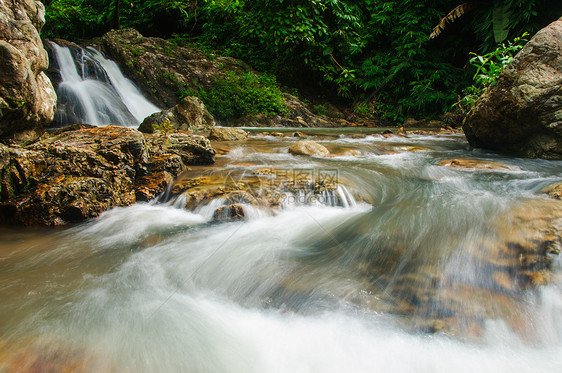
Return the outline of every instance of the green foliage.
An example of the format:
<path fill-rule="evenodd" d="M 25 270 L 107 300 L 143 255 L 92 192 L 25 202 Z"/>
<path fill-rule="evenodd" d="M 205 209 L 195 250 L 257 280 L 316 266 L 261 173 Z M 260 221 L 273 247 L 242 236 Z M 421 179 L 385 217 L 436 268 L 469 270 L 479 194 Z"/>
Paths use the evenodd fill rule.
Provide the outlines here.
<path fill-rule="evenodd" d="M 317 104 L 312 107 L 312 110 L 315 114 L 320 115 L 326 115 L 328 111 L 326 107 L 325 106 L 321 104 Z"/>
<path fill-rule="evenodd" d="M 136 27 L 144 35 L 172 36 L 171 46 L 191 45 L 206 52 L 210 58 L 218 54 L 240 58 L 259 71 L 275 75 L 283 84 L 299 88 L 303 92 L 310 92 L 312 86 L 325 97 L 343 99 L 359 108 L 364 103 L 370 116 L 398 122 L 409 116 L 418 117 L 436 115 L 449 109 L 463 89 L 471 84 L 471 72 L 466 67 L 470 51 L 477 51 L 482 57 L 494 51 L 498 40 L 536 31 L 562 14 L 562 3 L 555 0 L 491 0 L 486 2 L 450 0 L 196 0 L 138 0 L 121 3 L 119 18 L 122 27 Z M 117 0 L 52 0 L 47 6 L 46 36 L 73 39 L 97 36 L 114 26 Z M 171 55 L 175 51 L 171 48 L 163 51 Z M 439 32 L 431 34 L 437 24 Z"/>
<path fill-rule="evenodd" d="M 499 44 L 495 50 L 484 55 L 479 55 L 473 52 L 469 53 L 473 56 L 469 61 L 470 65 L 476 70 L 473 76 L 473 84 L 463 90 L 463 96 L 454 105 L 463 113 L 467 113 L 474 105 L 479 96 L 484 92 L 486 88 L 494 84 L 501 73 L 512 61 L 517 52 L 521 49 L 526 42 L 527 33 L 523 33 L 523 35 L 505 43 Z"/>
<path fill-rule="evenodd" d="M 46 7 L 46 23 L 42 31 L 43 36 L 50 38 L 63 38 L 71 40 L 84 39 L 101 34 L 107 28 L 106 26 L 110 21 L 107 13 L 102 11 L 102 7 L 107 6 L 106 1 L 94 0 L 95 1 L 81 0 L 52 0 Z"/>
<path fill-rule="evenodd" d="M 199 97 L 203 102 L 212 115 L 221 120 L 239 118 L 247 115 L 264 114 L 278 114 L 284 112 L 286 108 L 283 101 L 283 97 L 274 77 L 270 75 L 257 75 L 251 72 L 239 75 L 232 72 L 228 72 L 222 77 L 215 78 L 209 87 L 201 87 L 197 90 L 180 90 L 179 94 L 180 98 L 192 95 Z"/>
<path fill-rule="evenodd" d="M 539 1 L 535 0 L 493 0 L 485 2 L 471 1 L 475 4 L 470 23 L 480 42 L 479 53 L 486 53 L 492 51 L 498 43 L 503 41 L 510 37 L 521 35 L 525 32 L 533 34 L 550 22 L 558 18 L 562 12 L 562 3 L 558 1 L 550 0 Z"/>
<path fill-rule="evenodd" d="M 46 24 L 43 30 L 43 36 L 50 38 L 63 38 L 71 40 L 84 39 L 100 36 L 107 31 L 116 26 L 116 15 L 119 19 L 119 25 L 123 27 L 133 27 L 148 35 L 166 36 L 185 29 L 195 13 L 197 0 L 149 0 L 131 1 L 109 0 L 53 0 L 46 2 Z M 119 4 L 119 13 L 117 13 L 117 4 Z"/>

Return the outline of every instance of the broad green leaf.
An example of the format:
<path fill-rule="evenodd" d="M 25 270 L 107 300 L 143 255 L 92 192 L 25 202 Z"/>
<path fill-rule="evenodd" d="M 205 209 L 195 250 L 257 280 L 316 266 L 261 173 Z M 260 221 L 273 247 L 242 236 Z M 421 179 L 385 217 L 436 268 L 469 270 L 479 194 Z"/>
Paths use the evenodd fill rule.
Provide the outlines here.
<path fill-rule="evenodd" d="M 494 7 L 492 17 L 494 38 L 496 43 L 501 42 L 507 38 L 509 31 L 509 21 L 511 13 L 509 10 L 509 5 Z"/>

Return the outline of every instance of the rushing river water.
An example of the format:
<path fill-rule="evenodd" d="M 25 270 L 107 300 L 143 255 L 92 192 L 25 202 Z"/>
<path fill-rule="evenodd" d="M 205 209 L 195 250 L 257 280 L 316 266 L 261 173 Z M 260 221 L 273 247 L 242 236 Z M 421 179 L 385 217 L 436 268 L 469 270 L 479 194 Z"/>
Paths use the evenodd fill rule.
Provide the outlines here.
<path fill-rule="evenodd" d="M 559 250 L 561 201 L 547 198 L 540 190 L 562 180 L 562 162 L 505 158 L 479 151 L 470 151 L 462 135 L 391 137 L 349 134 L 314 138 L 330 149 L 334 157 L 318 158 L 289 155 L 287 148 L 297 139 L 256 136 L 244 143 L 216 143 L 222 154 L 214 167 L 193 167 L 187 177 L 229 174 L 237 180 L 253 170 L 269 168 L 285 175 L 308 174 L 318 179 L 329 177 L 339 185 L 337 192 L 320 194 L 314 200 L 298 198 L 303 194 L 285 194 L 280 208 L 272 210 L 246 206 L 245 221 L 213 222 L 213 212 L 222 199 L 189 210 L 181 208 L 181 199 L 168 198 L 166 203 L 140 204 L 108 211 L 100 217 L 74 227 L 52 230 L 24 230 L 4 229 L 0 231 L 0 372 L 52 372 L 433 372 L 562 372 L 562 282 L 559 258 L 552 258 L 552 276 L 546 285 L 524 287 L 519 270 L 528 243 L 548 242 L 541 250 Z M 444 166 L 438 162 L 458 158 L 499 162 L 505 166 L 495 169 L 469 169 Z M 521 253 L 512 263 L 500 247 L 512 248 L 516 244 Z"/>

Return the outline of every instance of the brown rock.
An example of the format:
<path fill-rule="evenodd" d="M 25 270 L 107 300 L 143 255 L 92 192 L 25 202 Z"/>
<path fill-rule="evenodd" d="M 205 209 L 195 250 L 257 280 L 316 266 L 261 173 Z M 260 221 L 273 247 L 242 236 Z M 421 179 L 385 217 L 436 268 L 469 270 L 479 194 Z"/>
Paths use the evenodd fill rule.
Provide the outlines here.
<path fill-rule="evenodd" d="M 148 133 L 152 133 L 156 131 L 166 131 L 175 130 L 194 131 L 207 130 L 215 126 L 215 121 L 213 117 L 207 110 L 202 101 L 196 97 L 188 96 L 181 100 L 178 104 L 171 108 L 151 115 L 143 120 L 138 129 L 142 132 Z"/>
<path fill-rule="evenodd" d="M 179 132 L 168 133 L 164 136 L 144 135 L 139 131 L 124 127 L 110 126 L 89 128 L 58 132 L 26 147 L 14 147 L 0 146 L 0 223 L 32 225 L 55 225 L 79 221 L 96 216 L 113 207 L 130 205 L 138 199 L 145 201 L 153 198 L 163 191 L 187 164 L 213 163 L 214 154 L 209 141 L 202 136 Z"/>
<path fill-rule="evenodd" d="M 545 193 L 552 198 L 557 199 L 562 199 L 562 183 L 558 183 L 547 187 L 542 190 L 543 193 Z"/>
<path fill-rule="evenodd" d="M 317 143 L 313 141 L 305 140 L 301 140 L 292 145 L 289 149 L 289 153 L 297 155 L 320 156 L 324 157 L 329 155 L 330 153 L 328 149 L 322 145 Z"/>
<path fill-rule="evenodd" d="M 243 206 L 236 204 L 231 204 L 233 205 L 223 206 L 218 208 L 214 211 L 212 219 L 213 222 L 219 222 L 223 223 L 225 222 L 240 221 L 245 219 L 245 212 Z"/>
<path fill-rule="evenodd" d="M 478 169 L 489 170 L 518 170 L 515 168 L 498 162 L 490 161 L 474 160 L 458 158 L 456 159 L 439 161 L 438 166 L 445 166 L 455 168 L 465 169 L 470 170 Z"/>
<path fill-rule="evenodd" d="M 167 187 L 172 184 L 174 177 L 184 170 L 185 167 L 180 156 L 175 154 L 162 154 L 150 157 L 142 164 L 143 170 L 135 180 L 135 196 L 137 201 L 150 201 L 166 190 Z"/>
<path fill-rule="evenodd" d="M 248 137 L 248 133 L 242 129 L 230 127 L 216 127 L 211 130 L 209 137 L 210 140 L 223 141 L 235 141 L 244 140 Z"/>
<path fill-rule="evenodd" d="M 516 56 L 510 65 L 502 72 L 495 85 L 489 87 L 476 103 L 463 122 L 463 128 L 468 141 L 473 146 L 513 153 L 519 156 L 562 159 L 562 92 L 560 88 L 562 84 L 562 17 L 537 33 Z"/>
<path fill-rule="evenodd" d="M 38 33 L 44 24 L 44 7 L 41 2 L 32 0 L 24 0 L 15 2 L 0 2 L 0 137 L 48 125 L 54 117 L 56 102 L 56 94 L 50 81 L 44 73 L 48 66 L 48 57 Z"/>

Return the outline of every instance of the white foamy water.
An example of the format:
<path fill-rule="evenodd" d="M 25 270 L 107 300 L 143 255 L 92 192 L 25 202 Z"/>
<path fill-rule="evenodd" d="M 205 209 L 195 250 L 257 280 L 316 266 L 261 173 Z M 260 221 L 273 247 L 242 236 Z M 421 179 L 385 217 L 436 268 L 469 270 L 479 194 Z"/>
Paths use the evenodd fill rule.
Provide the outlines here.
<path fill-rule="evenodd" d="M 557 162 L 542 161 L 500 160 L 520 168 L 521 172 L 471 172 L 435 166 L 443 157 L 480 157 L 463 149 L 464 143 L 447 151 L 440 140 L 429 151 L 383 156 L 359 156 L 356 160 L 310 159 L 280 153 L 283 157 L 265 157 L 241 147 L 229 154 L 233 161 L 253 159 L 258 167 L 288 167 L 337 169 L 341 184 L 334 192 L 315 195 L 287 194 L 283 208 L 272 211 L 246 205 L 246 220 L 224 223 L 213 222 L 213 211 L 227 203 L 224 196 L 188 211 L 182 208 L 187 198 L 183 197 L 111 210 L 88 222 L 57 232 L 4 232 L 0 255 L 0 372 L 33 372 L 39 360 L 74 372 L 266 372 L 494 372 L 562 372 L 562 280 L 560 259 L 553 261 L 554 281 L 549 285 L 525 291 L 485 292 L 485 300 L 458 295 L 462 306 L 514 307 L 516 312 L 463 317 L 455 314 L 454 305 L 437 303 L 428 311 L 441 312 L 438 317 L 478 324 L 474 333 L 429 332 L 422 328 L 412 328 L 410 322 L 426 312 L 422 299 L 417 300 L 419 308 L 403 314 L 384 310 L 380 303 L 403 283 L 393 283 L 404 271 L 429 268 L 441 270 L 447 280 L 489 291 L 485 261 L 467 254 L 483 245 L 513 234 L 510 219 L 503 219 L 499 229 L 496 220 L 531 201 L 529 210 L 560 202 L 543 197 L 538 190 L 559 179 Z M 370 203 L 357 198 L 358 190 L 369 192 Z M 362 151 L 373 144 L 358 144 Z M 413 284 L 426 278 L 418 275 Z M 227 165 L 220 173 L 234 169 Z"/>
<path fill-rule="evenodd" d="M 111 124 L 132 127 L 138 126 L 144 118 L 161 110 L 146 99 L 133 83 L 125 77 L 115 62 L 107 59 L 98 51 L 93 48 L 80 50 L 80 59 L 76 59 L 69 48 L 51 42 L 61 77 L 57 93 L 59 99 L 56 120 L 62 125 L 82 123 L 100 126 Z"/>

